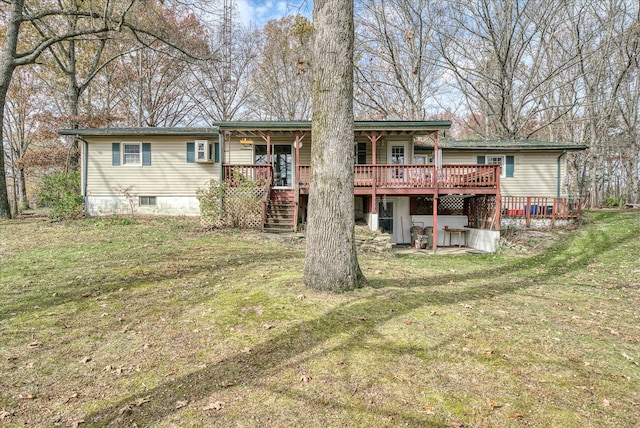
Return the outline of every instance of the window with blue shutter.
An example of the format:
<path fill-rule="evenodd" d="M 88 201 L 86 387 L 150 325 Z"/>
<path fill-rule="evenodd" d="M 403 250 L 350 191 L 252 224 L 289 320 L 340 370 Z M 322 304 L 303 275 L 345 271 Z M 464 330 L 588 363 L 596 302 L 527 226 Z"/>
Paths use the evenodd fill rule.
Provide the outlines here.
<path fill-rule="evenodd" d="M 142 165 L 145 166 L 150 166 L 151 164 L 151 144 L 149 143 L 142 143 Z"/>
<path fill-rule="evenodd" d="M 506 156 L 506 177 L 513 177 L 514 175 L 515 164 L 514 161 L 514 156 Z"/>
<path fill-rule="evenodd" d="M 112 143 L 112 165 L 115 166 L 119 166 L 120 164 L 120 143 Z"/>
<path fill-rule="evenodd" d="M 213 144 L 214 150 L 214 156 L 210 158 L 213 159 L 215 163 L 220 163 L 220 144 L 221 143 L 217 142 Z"/>
<path fill-rule="evenodd" d="M 485 163 L 485 156 L 483 155 L 481 156 L 477 156 L 477 164 L 480 165 L 484 165 Z"/>
<path fill-rule="evenodd" d="M 195 163 L 195 142 L 187 142 L 186 145 L 186 162 L 189 163 Z"/>

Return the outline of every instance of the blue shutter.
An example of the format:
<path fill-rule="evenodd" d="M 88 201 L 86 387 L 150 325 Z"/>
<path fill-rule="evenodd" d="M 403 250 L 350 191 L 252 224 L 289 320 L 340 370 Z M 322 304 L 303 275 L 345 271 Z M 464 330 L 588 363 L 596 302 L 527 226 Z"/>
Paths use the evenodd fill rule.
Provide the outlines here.
<path fill-rule="evenodd" d="M 112 143 L 112 165 L 115 166 L 119 166 L 120 164 L 120 143 Z"/>
<path fill-rule="evenodd" d="M 484 165 L 485 163 L 485 156 L 477 156 L 477 164 L 480 165 Z"/>
<path fill-rule="evenodd" d="M 506 177 L 513 177 L 514 175 L 514 156 L 506 156 Z"/>
<path fill-rule="evenodd" d="M 220 163 L 220 144 L 221 143 L 217 142 L 213 144 L 214 148 L 214 157 L 211 158 L 215 160 L 213 161 L 216 163 Z"/>
<path fill-rule="evenodd" d="M 150 166 L 151 164 L 151 144 L 149 143 L 142 143 L 142 165 L 145 166 Z"/>
<path fill-rule="evenodd" d="M 195 143 L 193 142 L 187 142 L 186 145 L 186 162 L 189 163 L 195 163 Z"/>

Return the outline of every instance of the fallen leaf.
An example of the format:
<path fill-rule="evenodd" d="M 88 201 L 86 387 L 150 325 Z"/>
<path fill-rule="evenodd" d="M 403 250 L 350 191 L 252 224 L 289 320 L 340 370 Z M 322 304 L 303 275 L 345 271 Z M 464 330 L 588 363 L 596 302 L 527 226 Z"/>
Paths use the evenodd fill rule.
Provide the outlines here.
<path fill-rule="evenodd" d="M 3 410 L 1 411 L 0 412 L 0 421 L 10 417 L 13 415 L 7 411 Z"/>
<path fill-rule="evenodd" d="M 274 328 L 275 326 L 271 324 L 266 324 L 263 326 L 265 330 L 269 330 Z"/>
<path fill-rule="evenodd" d="M 28 346 L 30 348 L 37 348 L 42 346 L 42 343 L 40 342 L 31 342 L 33 343 L 29 343 Z"/>
<path fill-rule="evenodd" d="M 35 397 L 34 395 L 27 393 L 21 393 L 19 396 L 20 399 L 34 399 Z"/>
<path fill-rule="evenodd" d="M 508 416 L 511 419 L 520 419 L 524 417 L 522 414 L 516 413 L 514 413 Z"/>
<path fill-rule="evenodd" d="M 66 398 L 64 402 L 65 404 L 68 403 L 73 399 L 78 397 L 79 396 L 78 393 L 73 393 L 72 395 Z"/>
<path fill-rule="evenodd" d="M 626 354 L 627 353 L 622 352 L 621 355 L 626 359 L 635 365 L 639 365 L 634 359 Z"/>
<path fill-rule="evenodd" d="M 132 403 L 137 407 L 138 407 L 145 403 L 150 402 L 150 396 L 146 396 L 148 397 L 142 397 L 137 399 Z"/>
<path fill-rule="evenodd" d="M 603 399 L 602 403 L 604 407 L 611 407 L 611 403 L 607 399 Z"/>
<path fill-rule="evenodd" d="M 87 363 L 91 361 L 92 359 L 92 358 L 87 356 L 87 357 L 82 358 L 80 361 L 82 363 Z"/>
<path fill-rule="evenodd" d="M 311 377 L 305 374 L 302 374 L 300 378 L 300 381 L 306 383 L 310 382 L 311 378 Z"/>
<path fill-rule="evenodd" d="M 226 388 L 230 387 L 234 385 L 234 383 L 229 381 L 225 381 L 221 383 L 218 385 L 222 388 Z"/>
<path fill-rule="evenodd" d="M 175 403 L 175 409 L 178 409 L 186 407 L 188 404 L 189 403 L 188 400 L 182 400 Z"/>
<path fill-rule="evenodd" d="M 495 402 L 489 399 L 487 399 L 487 404 L 490 406 L 492 410 L 498 408 L 502 407 L 502 405 Z"/>
<path fill-rule="evenodd" d="M 81 424 L 85 423 L 85 421 L 84 419 L 80 419 L 75 421 L 74 421 L 72 425 L 72 428 L 78 428 Z"/>
<path fill-rule="evenodd" d="M 224 402 L 218 401 L 214 401 L 216 402 L 211 402 L 204 407 L 203 410 L 206 411 L 210 410 L 214 410 L 218 411 L 222 409 L 224 405 Z"/>
<path fill-rule="evenodd" d="M 463 426 L 463 424 L 459 422 L 450 422 L 446 424 L 448 427 L 457 428 L 462 428 Z"/>

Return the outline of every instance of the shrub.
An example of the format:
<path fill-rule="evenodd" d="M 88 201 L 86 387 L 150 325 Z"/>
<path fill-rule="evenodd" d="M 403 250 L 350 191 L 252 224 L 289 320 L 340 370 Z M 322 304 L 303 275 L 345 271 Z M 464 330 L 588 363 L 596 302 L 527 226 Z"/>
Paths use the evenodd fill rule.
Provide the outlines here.
<path fill-rule="evenodd" d="M 266 190 L 263 185 L 237 174 L 233 179 L 231 184 L 227 182 L 219 182 L 215 180 L 211 180 L 206 188 L 197 190 L 197 197 L 200 203 L 201 223 L 207 227 L 230 227 L 243 229 L 258 228 L 262 226 L 262 218 L 261 214 L 262 202 Z"/>
<path fill-rule="evenodd" d="M 54 173 L 44 176 L 38 191 L 38 200 L 39 204 L 51 208 L 50 218 L 58 219 L 78 218 L 82 213 L 83 198 L 79 191 L 80 187 L 80 173 L 76 171 L 65 173 Z"/>
<path fill-rule="evenodd" d="M 605 200 L 605 205 L 610 208 L 613 208 L 620 207 L 626 203 L 626 198 L 623 196 L 618 196 L 614 197 L 607 197 Z"/>

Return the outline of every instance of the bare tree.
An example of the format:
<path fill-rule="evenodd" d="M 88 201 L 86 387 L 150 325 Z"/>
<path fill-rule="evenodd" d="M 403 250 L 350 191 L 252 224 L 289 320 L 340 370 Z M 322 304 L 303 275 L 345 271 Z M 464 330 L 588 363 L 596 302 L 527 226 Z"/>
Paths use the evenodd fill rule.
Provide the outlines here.
<path fill-rule="evenodd" d="M 357 21 L 356 70 L 355 78 L 356 94 L 356 103 L 362 111 L 362 116 L 423 120 L 438 107 L 437 98 L 443 92 L 442 75 L 443 69 L 439 67 L 440 55 L 436 40 L 440 25 L 444 25 L 442 2 L 431 0 L 363 0 L 359 2 L 359 12 Z"/>
<path fill-rule="evenodd" d="M 259 49 L 259 32 L 254 28 L 237 26 L 226 39 L 219 36 L 217 41 L 210 42 L 220 54 L 219 59 L 198 62 L 191 65 L 191 78 L 194 83 L 189 92 L 192 103 L 197 106 L 200 116 L 209 122 L 214 121 L 238 119 L 246 118 L 248 113 L 246 107 L 253 89 L 250 79 L 258 59 Z M 230 43 L 227 48 L 224 43 Z"/>
<path fill-rule="evenodd" d="M 313 289 L 340 292 L 363 285 L 364 279 L 358 263 L 354 235 L 353 158 L 354 119 L 353 112 L 353 51 L 354 37 L 353 0 L 315 0 L 313 11 L 314 26 L 312 102 L 313 106 L 312 129 L 311 177 L 308 216 L 306 256 L 304 270 L 304 283 Z"/>
<path fill-rule="evenodd" d="M 560 82 L 555 78 L 572 67 L 577 61 L 575 52 L 566 50 L 559 29 L 566 28 L 563 24 L 565 18 L 561 0 L 450 0 L 447 12 L 450 25 L 444 28 L 440 37 L 441 52 L 444 59 L 444 65 L 455 77 L 457 87 L 464 95 L 465 101 L 474 123 L 469 124 L 481 136 L 491 138 L 524 138 L 532 135 L 564 115 L 573 106 L 567 106 L 552 116 L 541 114 L 545 111 L 544 96 L 572 82 Z"/>
<path fill-rule="evenodd" d="M 294 120 L 309 119 L 311 115 L 311 99 L 309 95 L 311 87 L 311 61 L 310 52 L 313 27 L 307 19 L 299 14 L 267 22 L 262 31 L 262 48 L 252 80 L 253 95 L 251 99 L 252 108 L 259 117 L 271 120 Z"/>

